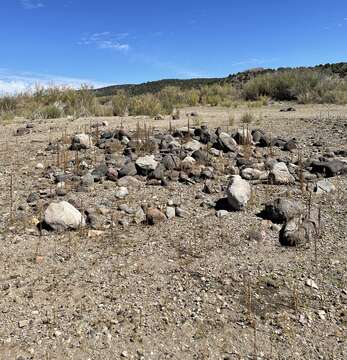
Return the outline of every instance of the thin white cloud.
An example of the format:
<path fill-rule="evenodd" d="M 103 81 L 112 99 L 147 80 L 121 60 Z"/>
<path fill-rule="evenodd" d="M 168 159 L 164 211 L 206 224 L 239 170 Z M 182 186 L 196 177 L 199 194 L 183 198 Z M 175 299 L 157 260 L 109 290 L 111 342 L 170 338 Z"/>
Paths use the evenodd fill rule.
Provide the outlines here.
<path fill-rule="evenodd" d="M 46 6 L 44 2 L 43 1 L 35 0 L 22 0 L 20 1 L 23 8 L 29 10 L 33 9 L 37 9 L 42 8 Z"/>
<path fill-rule="evenodd" d="M 80 85 L 86 84 L 95 88 L 110 85 L 105 83 L 83 78 L 67 77 L 57 75 L 47 74 L 41 74 L 26 72 L 13 72 L 7 69 L 0 69 L 0 95 L 13 94 L 33 90 L 37 85 L 45 87 L 60 86 L 65 87 L 78 88 L 82 86 Z"/>
<path fill-rule="evenodd" d="M 111 49 L 119 51 L 123 51 L 125 52 L 130 49 L 130 45 L 123 41 L 130 35 L 127 33 L 112 34 L 112 33 L 108 31 L 103 32 L 99 32 L 83 37 L 81 41 L 78 42 L 79 45 L 92 45 L 100 49 Z"/>
<path fill-rule="evenodd" d="M 255 58 L 251 58 L 249 59 L 248 59 L 232 63 L 231 66 L 232 67 L 242 66 L 249 65 L 251 66 L 262 65 L 275 62 L 279 60 L 276 58 L 267 59 Z"/>

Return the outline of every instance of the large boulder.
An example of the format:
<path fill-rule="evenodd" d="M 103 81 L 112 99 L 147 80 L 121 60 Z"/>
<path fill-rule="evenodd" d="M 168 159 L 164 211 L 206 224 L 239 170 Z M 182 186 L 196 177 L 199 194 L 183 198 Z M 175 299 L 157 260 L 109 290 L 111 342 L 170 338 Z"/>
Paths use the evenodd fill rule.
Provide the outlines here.
<path fill-rule="evenodd" d="M 251 188 L 248 182 L 240 177 L 239 175 L 235 175 L 231 177 L 229 185 L 227 186 L 226 193 L 229 205 L 234 210 L 241 210 L 245 208 L 247 204 L 251 197 Z"/>
<path fill-rule="evenodd" d="M 58 203 L 51 203 L 46 210 L 44 214 L 44 222 L 51 228 L 56 231 L 61 231 L 75 229 L 85 225 L 85 221 L 81 213 L 74 206 L 69 203 L 65 201 L 62 201 Z"/>
<path fill-rule="evenodd" d="M 284 185 L 293 184 L 295 183 L 295 179 L 290 173 L 285 163 L 283 162 L 279 162 L 274 164 L 273 165 L 269 175 L 269 181 L 271 184 L 278 185 Z"/>
<path fill-rule="evenodd" d="M 303 210 L 301 206 L 295 202 L 288 199 L 282 198 L 278 198 L 273 201 L 266 203 L 264 209 L 260 215 L 265 219 L 270 220 L 275 223 L 282 223 L 288 221 L 293 218 L 297 216 L 303 212 Z"/>
<path fill-rule="evenodd" d="M 81 134 L 76 134 L 72 139 L 72 143 L 70 149 L 73 150 L 89 149 L 92 145 L 92 141 L 90 136 L 88 134 L 80 133 Z"/>

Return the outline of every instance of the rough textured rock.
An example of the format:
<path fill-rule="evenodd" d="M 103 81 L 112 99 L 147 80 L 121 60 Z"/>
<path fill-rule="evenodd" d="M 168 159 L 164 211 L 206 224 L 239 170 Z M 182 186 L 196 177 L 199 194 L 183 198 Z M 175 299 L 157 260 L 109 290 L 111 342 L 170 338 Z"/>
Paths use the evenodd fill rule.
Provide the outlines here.
<path fill-rule="evenodd" d="M 118 173 L 117 170 L 111 167 L 109 167 L 107 171 L 106 176 L 107 180 L 113 181 L 117 181 L 118 177 Z"/>
<path fill-rule="evenodd" d="M 241 172 L 242 179 L 243 178 L 247 180 L 265 180 L 268 178 L 269 172 L 267 171 L 263 171 L 253 168 L 244 168 Z"/>
<path fill-rule="evenodd" d="M 92 142 L 90 137 L 88 134 L 80 133 L 82 134 L 78 134 L 74 135 L 70 149 L 73 150 L 89 149 L 92 145 Z"/>
<path fill-rule="evenodd" d="M 225 152 L 236 151 L 237 149 L 237 143 L 229 134 L 222 132 L 220 132 L 218 138 L 217 143 L 214 144 L 214 147 Z"/>
<path fill-rule="evenodd" d="M 321 180 L 316 183 L 314 191 L 318 194 L 330 193 L 336 190 L 336 188 L 329 180 L 325 179 L 323 180 Z"/>
<path fill-rule="evenodd" d="M 342 161 L 338 160 L 332 160 L 330 161 L 313 161 L 311 165 L 312 169 L 312 172 L 316 173 L 323 174 L 327 177 L 333 177 L 347 172 L 347 164 Z"/>
<path fill-rule="evenodd" d="M 304 246 L 310 242 L 316 235 L 316 231 L 314 222 L 307 219 L 299 216 L 300 217 L 294 217 L 284 224 L 282 228 L 279 233 L 279 240 L 281 245 L 294 247 L 295 246 Z"/>
<path fill-rule="evenodd" d="M 175 207 L 171 206 L 168 206 L 166 209 L 166 215 L 168 219 L 171 219 L 175 217 L 176 215 Z"/>
<path fill-rule="evenodd" d="M 137 174 L 137 170 L 135 164 L 136 163 L 130 162 L 126 164 L 118 171 L 118 175 L 120 178 L 126 176 L 134 176 Z"/>
<path fill-rule="evenodd" d="M 51 203 L 46 210 L 44 214 L 44 222 L 50 227 L 54 230 L 58 231 L 62 231 L 72 229 L 76 229 L 85 224 L 84 218 L 80 212 L 74 206 L 69 203 L 65 201 L 62 201 L 58 203 Z"/>
<path fill-rule="evenodd" d="M 184 144 L 183 147 L 185 150 L 193 152 L 201 149 L 202 148 L 202 144 L 199 141 L 195 140 L 191 140 Z"/>
<path fill-rule="evenodd" d="M 158 162 L 155 160 L 154 155 L 145 155 L 147 156 L 139 157 L 136 161 L 136 165 L 142 175 L 148 175 L 151 171 L 155 170 L 158 165 Z"/>
<path fill-rule="evenodd" d="M 189 156 L 187 156 L 187 158 L 186 156 L 182 162 L 182 166 L 185 168 L 191 168 L 196 162 L 196 161 L 193 157 Z"/>
<path fill-rule="evenodd" d="M 275 185 L 284 185 L 293 184 L 295 183 L 295 179 L 290 173 L 285 163 L 283 162 L 278 162 L 273 165 L 269 175 L 269 182 Z"/>
<path fill-rule="evenodd" d="M 105 178 L 107 174 L 108 170 L 108 168 L 106 164 L 100 164 L 93 170 L 91 174 L 93 177 L 95 182 L 98 182 Z"/>
<path fill-rule="evenodd" d="M 297 216 L 303 212 L 303 210 L 301 206 L 295 202 L 288 199 L 283 198 L 279 198 L 266 204 L 265 203 L 265 208 L 260 215 L 265 219 L 270 220 L 275 223 L 282 223 L 288 221 L 292 218 Z"/>
<path fill-rule="evenodd" d="M 120 187 L 116 190 L 115 195 L 115 197 L 119 199 L 122 199 L 126 197 L 129 193 L 128 189 L 125 187 Z"/>
<path fill-rule="evenodd" d="M 149 225 L 154 225 L 161 222 L 165 221 L 167 219 L 165 215 L 159 209 L 155 208 L 148 208 L 146 212 L 146 220 Z"/>
<path fill-rule="evenodd" d="M 247 204 L 251 197 L 251 188 L 248 182 L 240 177 L 239 175 L 233 175 L 231 180 L 226 190 L 226 193 L 230 207 L 234 210 L 241 210 L 245 208 Z"/>

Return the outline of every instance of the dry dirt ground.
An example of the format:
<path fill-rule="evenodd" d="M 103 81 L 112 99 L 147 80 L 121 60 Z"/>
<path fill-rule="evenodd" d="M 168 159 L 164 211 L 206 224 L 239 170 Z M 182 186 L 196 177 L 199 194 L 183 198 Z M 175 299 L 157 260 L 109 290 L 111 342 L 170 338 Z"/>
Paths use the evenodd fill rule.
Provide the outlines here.
<path fill-rule="evenodd" d="M 257 216 L 265 202 L 282 194 L 306 204 L 309 196 L 297 186 L 253 185 L 253 198 L 246 211 L 231 213 L 222 218 L 216 218 L 214 209 L 203 207 L 196 195 L 201 192 L 202 184 L 188 185 L 173 181 L 169 187 L 149 186 L 143 182 L 121 201 L 114 197 L 114 182 L 95 183 L 94 190 L 88 193 L 69 192 L 64 198 L 73 200 L 84 208 L 100 208 L 109 224 L 101 227 L 99 236 L 88 229 L 64 233 L 44 232 L 41 237 L 35 225 L 43 209 L 33 210 L 25 201 L 34 189 L 50 189 L 56 185 L 43 176 L 44 169 L 36 169 L 36 163 L 42 163 L 46 167 L 56 163 L 55 156 L 44 151 L 48 143 L 62 137 L 64 130 L 69 134 L 88 128 L 92 122 L 107 120 L 110 129 L 121 125 L 132 130 L 141 118 L 127 118 L 52 120 L 35 122 L 31 133 L 20 137 L 14 136 L 15 130 L 28 122 L 23 119 L 0 127 L 0 359 L 274 359 L 346 359 L 347 292 L 346 279 L 346 177 L 340 176 L 331 179 L 337 191 L 323 196 L 312 195 L 312 206 L 320 206 L 324 225 L 321 238 L 306 248 L 284 248 L 278 242 L 278 231 L 272 229 Z M 309 154 L 315 141 L 324 143 L 320 150 L 324 153 L 329 148 L 346 149 L 347 121 L 347 106 L 296 106 L 297 112 L 280 113 L 281 104 L 252 110 L 256 119 L 251 126 L 263 129 L 272 134 L 297 138 L 304 154 Z M 109 213 L 123 203 L 133 206 L 148 203 L 164 208 L 170 198 L 190 214 L 185 218 L 176 218 L 154 226 L 139 224 L 121 225 Z M 211 127 L 222 126 L 226 129 L 230 112 L 235 115 L 235 128 L 244 109 L 206 108 L 182 109 L 182 119 L 172 123 L 176 127 L 186 125 L 185 112 L 198 111 L 200 121 Z M 168 119 L 160 121 L 151 121 L 152 127 L 168 127 Z M 92 161 L 102 161 L 102 153 L 93 149 Z M 217 184 L 226 185 L 227 177 L 222 176 L 213 181 Z M 208 195 L 213 201 L 223 197 L 222 193 Z M 250 236 L 254 231 L 262 231 L 261 239 Z"/>

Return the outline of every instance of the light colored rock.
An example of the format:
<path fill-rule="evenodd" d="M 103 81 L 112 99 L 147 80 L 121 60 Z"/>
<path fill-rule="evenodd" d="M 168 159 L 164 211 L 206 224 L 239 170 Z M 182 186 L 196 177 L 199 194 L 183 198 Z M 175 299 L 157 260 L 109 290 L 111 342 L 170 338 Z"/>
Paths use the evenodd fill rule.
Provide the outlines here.
<path fill-rule="evenodd" d="M 140 157 L 136 160 L 136 164 L 141 170 L 149 172 L 155 170 L 158 164 L 159 163 L 155 160 L 154 155 L 145 155 L 147 156 Z"/>
<path fill-rule="evenodd" d="M 238 175 L 233 175 L 227 188 L 226 193 L 230 207 L 234 210 L 241 210 L 245 208 L 247 204 L 251 197 L 251 188 L 249 183 Z"/>
<path fill-rule="evenodd" d="M 201 149 L 202 148 L 202 144 L 199 141 L 195 140 L 191 140 L 184 144 L 183 147 L 185 150 L 193 152 Z"/>
<path fill-rule="evenodd" d="M 121 141 L 121 142 L 123 145 L 127 145 L 130 141 L 128 137 L 124 136 L 123 137 Z"/>
<path fill-rule="evenodd" d="M 214 148 L 210 148 L 209 151 L 209 152 L 211 155 L 219 157 L 222 153 L 223 152 L 219 150 Z"/>
<path fill-rule="evenodd" d="M 80 148 L 81 149 L 88 149 L 92 146 L 92 142 L 90 137 L 88 134 L 80 133 L 82 134 L 78 134 L 74 135 L 72 142 L 72 144 Z"/>
<path fill-rule="evenodd" d="M 168 219 L 171 219 L 175 217 L 176 216 L 175 207 L 171 206 L 168 206 L 166 209 L 166 215 Z"/>
<path fill-rule="evenodd" d="M 193 157 L 189 156 L 186 156 L 182 162 L 182 166 L 188 168 L 193 166 L 196 162 L 196 161 Z"/>
<path fill-rule="evenodd" d="M 329 180 L 325 179 L 318 181 L 315 187 L 314 191 L 318 194 L 323 194 L 332 192 L 336 190 L 336 188 Z"/>
<path fill-rule="evenodd" d="M 268 178 L 269 172 L 267 171 L 263 171 L 253 168 L 244 168 L 241 172 L 242 179 L 243 178 L 247 180 L 265 180 Z"/>
<path fill-rule="evenodd" d="M 305 283 L 305 285 L 314 289 L 318 290 L 318 286 L 315 282 L 315 281 L 311 279 L 307 279 Z"/>
<path fill-rule="evenodd" d="M 65 201 L 62 201 L 58 203 L 51 203 L 46 210 L 44 214 L 44 219 L 45 223 L 49 225 L 52 229 L 58 231 L 62 231 L 72 229 L 77 229 L 81 226 L 85 226 L 85 221 L 81 213 L 74 206 L 69 203 Z"/>
<path fill-rule="evenodd" d="M 115 195 L 115 197 L 119 199 L 122 199 L 126 197 L 129 193 L 128 189 L 125 187 L 120 187 L 116 190 Z"/>
<path fill-rule="evenodd" d="M 230 213 L 226 210 L 218 210 L 216 213 L 217 218 L 221 218 L 226 216 Z"/>
<path fill-rule="evenodd" d="M 283 162 L 278 162 L 273 165 L 269 175 L 269 182 L 275 185 L 284 185 L 293 184 L 295 183 L 295 179 L 290 173 L 285 163 Z"/>
<path fill-rule="evenodd" d="M 36 166 L 36 169 L 44 169 L 44 165 L 42 163 L 38 163 Z"/>

